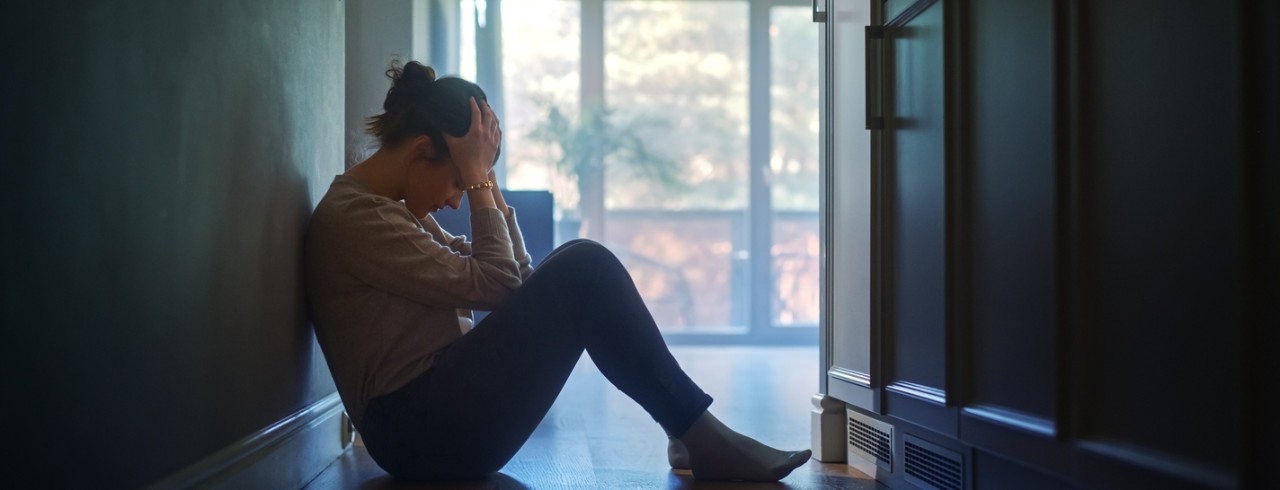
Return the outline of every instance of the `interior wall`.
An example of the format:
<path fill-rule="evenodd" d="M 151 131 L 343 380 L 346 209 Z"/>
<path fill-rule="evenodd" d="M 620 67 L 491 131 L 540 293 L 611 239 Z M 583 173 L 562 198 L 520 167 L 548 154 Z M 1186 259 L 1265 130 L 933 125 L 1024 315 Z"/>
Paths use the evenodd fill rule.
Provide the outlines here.
<path fill-rule="evenodd" d="M 1254 328 L 1246 339 L 1251 357 L 1259 363 L 1248 367 L 1253 375 L 1248 381 L 1251 387 L 1280 387 L 1280 357 L 1273 354 L 1280 341 L 1280 300 L 1280 212 L 1280 164 L 1280 93 L 1273 88 L 1280 84 L 1280 22 L 1280 2 L 1255 1 L 1245 3 L 1243 15 L 1247 28 L 1242 42 L 1246 56 L 1253 62 L 1243 76 L 1247 100 L 1255 103 L 1245 105 L 1247 123 L 1258 130 L 1244 136 L 1248 166 L 1244 178 L 1247 195 L 1245 204 L 1250 220 L 1245 237 L 1249 267 L 1244 271 L 1253 294 L 1244 299 L 1247 318 Z M 1247 417 L 1260 425 L 1246 433 L 1249 446 L 1256 449 L 1247 453 L 1248 485 L 1258 488 L 1280 488 L 1280 475 L 1272 467 L 1280 457 L 1280 418 L 1273 415 L 1280 410 L 1280 392 L 1274 389 L 1247 389 L 1247 399 L 1252 410 Z"/>
<path fill-rule="evenodd" d="M 346 163 L 348 167 L 361 161 L 376 150 L 376 141 L 365 133 L 365 118 L 382 113 L 382 107 L 390 82 L 385 73 L 393 59 L 426 61 L 429 55 L 427 27 L 431 10 L 428 0 L 350 0 L 345 3 L 346 21 L 346 96 L 345 103 Z"/>
<path fill-rule="evenodd" d="M 184 468 L 335 391 L 306 319 L 301 277 L 301 238 L 309 212 L 342 167 L 344 10 L 341 1 L 227 0 L 212 2 L 173 0 L 132 2 L 41 2 L 3 9 L 6 86 L 3 105 L 4 162 L 0 167 L 2 191 L 0 314 L 4 328 L 5 417 L 9 444 L 21 449 L 5 482 L 36 480 L 41 488 L 140 487 Z"/>

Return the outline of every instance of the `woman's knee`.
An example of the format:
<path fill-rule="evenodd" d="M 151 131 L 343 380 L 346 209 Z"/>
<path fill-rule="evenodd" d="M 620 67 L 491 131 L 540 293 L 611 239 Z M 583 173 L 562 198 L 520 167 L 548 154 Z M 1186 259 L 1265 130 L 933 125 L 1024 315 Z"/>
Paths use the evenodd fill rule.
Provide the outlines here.
<path fill-rule="evenodd" d="M 576 291 L 575 301 L 580 301 L 586 296 L 597 292 L 589 290 L 601 281 L 610 282 L 624 276 L 630 277 L 625 267 L 614 254 L 601 244 L 590 240 L 578 240 L 564 245 L 540 264 L 532 276 L 522 288 L 540 289 L 536 284 L 557 283 L 556 289 L 566 291 Z"/>
<path fill-rule="evenodd" d="M 566 242 L 557 247 L 557 250 L 568 249 L 581 244 L 593 244 L 600 245 L 593 240 L 585 238 L 577 238 Z"/>
<path fill-rule="evenodd" d="M 575 253 L 581 253 L 581 250 L 593 248 L 605 248 L 604 246 L 593 240 L 584 238 L 578 238 L 566 242 L 555 249 L 550 255 L 552 256 L 572 251 L 579 251 Z"/>
<path fill-rule="evenodd" d="M 553 251 L 542 264 L 547 265 L 553 262 L 561 262 L 575 264 L 585 262 L 597 263 L 602 262 L 618 262 L 616 256 L 606 247 L 590 239 L 575 239 L 562 245 Z"/>

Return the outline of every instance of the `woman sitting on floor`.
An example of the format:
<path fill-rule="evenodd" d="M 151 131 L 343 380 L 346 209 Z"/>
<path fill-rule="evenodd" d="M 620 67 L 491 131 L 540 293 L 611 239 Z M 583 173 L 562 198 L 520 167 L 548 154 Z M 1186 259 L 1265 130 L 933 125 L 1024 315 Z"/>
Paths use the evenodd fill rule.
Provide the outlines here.
<path fill-rule="evenodd" d="M 342 399 L 372 458 L 392 476 L 420 480 L 451 480 L 481 477 L 501 469 L 525 442 L 551 406 L 584 349 L 610 382 L 639 404 L 667 431 L 671 466 L 691 469 L 697 479 L 777 481 L 808 460 L 810 451 L 779 451 L 729 429 L 707 411 L 712 401 L 682 370 L 668 349 L 626 270 L 609 250 L 592 241 L 576 240 L 557 248 L 533 271 L 512 208 L 506 205 L 492 173 L 502 133 L 480 87 L 458 78 L 437 78 L 431 68 L 412 62 L 387 71 L 393 83 L 380 114 L 370 119 L 370 131 L 382 142 L 380 150 L 336 179 L 313 213 L 306 239 L 306 270 L 309 301 L 317 335 Z M 469 200 L 473 238 L 455 237 L 444 231 L 428 214 L 445 206 L 457 208 L 465 192 Z M 467 333 L 471 309 L 488 310 L 492 313 Z"/>

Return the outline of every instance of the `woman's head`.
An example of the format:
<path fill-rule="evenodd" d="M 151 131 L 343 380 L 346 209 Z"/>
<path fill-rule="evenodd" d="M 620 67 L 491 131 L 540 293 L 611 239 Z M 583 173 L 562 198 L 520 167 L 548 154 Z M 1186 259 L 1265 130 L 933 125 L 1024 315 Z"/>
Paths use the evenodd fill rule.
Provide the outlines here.
<path fill-rule="evenodd" d="M 459 137 L 466 134 L 471 124 L 470 97 L 475 97 L 477 101 L 487 102 L 486 94 L 476 84 L 456 77 L 445 77 L 437 79 L 434 69 L 414 61 L 402 65 L 397 60 L 385 73 L 392 81 L 392 86 L 388 91 L 383 105 L 384 113 L 368 118 L 368 131 L 375 136 L 383 147 L 395 147 L 413 138 L 421 135 L 429 138 L 436 153 L 431 160 L 447 160 L 451 154 L 443 137 L 444 133 Z"/>
<path fill-rule="evenodd" d="M 419 217 L 445 206 L 457 208 L 462 198 L 460 177 L 444 135 L 461 138 L 470 130 L 472 121 L 471 98 L 482 104 L 487 102 L 484 92 L 474 83 L 453 77 L 437 78 L 434 70 L 417 62 L 401 63 L 397 61 L 385 73 L 392 83 L 383 105 L 384 113 L 368 118 L 368 131 L 379 139 L 382 148 L 404 156 L 409 164 L 398 178 L 400 190 L 394 194 L 403 199 L 408 209 Z"/>

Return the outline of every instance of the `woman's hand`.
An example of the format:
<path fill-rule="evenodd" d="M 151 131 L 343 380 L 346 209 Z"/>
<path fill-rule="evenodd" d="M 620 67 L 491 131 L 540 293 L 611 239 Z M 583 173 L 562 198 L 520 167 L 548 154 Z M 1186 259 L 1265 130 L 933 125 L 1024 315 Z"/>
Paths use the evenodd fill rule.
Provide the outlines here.
<path fill-rule="evenodd" d="M 475 97 L 470 97 L 469 102 L 472 115 L 470 128 L 466 134 L 461 137 L 455 137 L 446 133 L 443 135 L 448 146 L 454 163 L 459 168 L 461 180 L 459 184 L 465 188 L 489 180 L 492 168 L 501 139 L 501 131 L 497 117 L 488 104 L 479 102 Z"/>

